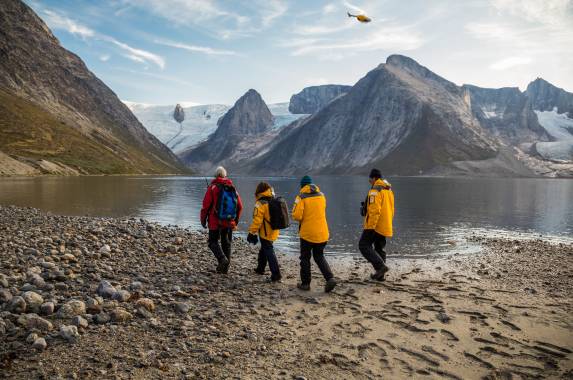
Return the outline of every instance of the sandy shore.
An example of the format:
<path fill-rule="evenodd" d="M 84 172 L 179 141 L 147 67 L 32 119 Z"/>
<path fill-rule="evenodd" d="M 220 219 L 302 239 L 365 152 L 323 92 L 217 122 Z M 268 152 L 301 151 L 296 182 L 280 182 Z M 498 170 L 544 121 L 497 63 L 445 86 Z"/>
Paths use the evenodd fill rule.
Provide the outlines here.
<path fill-rule="evenodd" d="M 0 378 L 166 378 L 309 379 L 434 378 L 467 379 L 573 378 L 573 246 L 536 241 L 475 238 L 485 249 L 478 255 L 409 260 L 389 258 L 391 270 L 385 283 L 367 281 L 370 268 L 361 258 L 331 261 L 341 285 L 331 294 L 322 293 L 323 280 L 314 272 L 313 291 L 304 293 L 294 288 L 299 276 L 296 258 L 279 255 L 285 277 L 283 283 L 271 285 L 252 272 L 256 261 L 256 250 L 237 239 L 230 275 L 215 274 L 213 256 L 206 248 L 206 235 L 175 227 L 166 227 L 140 220 L 53 216 L 33 209 L 0 207 Z"/>

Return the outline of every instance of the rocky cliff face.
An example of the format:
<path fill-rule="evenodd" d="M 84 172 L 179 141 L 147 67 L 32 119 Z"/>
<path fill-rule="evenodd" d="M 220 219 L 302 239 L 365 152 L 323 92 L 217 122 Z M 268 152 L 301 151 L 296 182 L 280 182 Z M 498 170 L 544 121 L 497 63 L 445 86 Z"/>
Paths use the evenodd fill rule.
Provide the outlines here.
<path fill-rule="evenodd" d="M 530 83 L 526 89 L 526 93 L 530 100 L 534 109 L 540 111 L 551 111 L 556 107 L 559 114 L 567 113 L 569 118 L 573 118 L 573 94 L 555 86 L 541 78 L 538 78 Z"/>
<path fill-rule="evenodd" d="M 538 121 L 529 98 L 517 88 L 488 89 L 470 85 L 465 85 L 461 87 L 467 91 L 472 111 L 475 116 L 486 129 L 495 136 L 499 137 L 511 145 L 518 145 L 522 143 L 529 143 L 537 141 L 549 141 L 550 137 Z"/>
<path fill-rule="evenodd" d="M 0 149 L 14 157 L 33 160 L 46 159 L 70 166 L 84 173 L 176 173 L 185 170 L 179 160 L 158 140 L 147 132 L 130 111 L 105 84 L 89 71 L 80 58 L 63 48 L 41 19 L 26 5 L 19 0 L 4 0 L 0 5 L 0 89 L 4 98 L 10 101 L 4 108 L 2 116 L 12 130 L 0 129 Z M 9 122 L 21 116 L 36 119 L 34 124 Z M 21 115 L 21 108 L 29 109 L 30 115 Z M 41 127 L 42 122 L 54 126 L 48 130 Z M 69 144 L 67 136 L 73 136 L 76 144 Z"/>
<path fill-rule="evenodd" d="M 179 104 L 177 104 L 175 108 L 173 113 L 173 117 L 176 122 L 181 123 L 185 120 L 185 113 L 182 106 Z"/>
<path fill-rule="evenodd" d="M 294 114 L 313 114 L 317 112 L 333 100 L 338 97 L 345 94 L 350 90 L 352 86 L 338 85 L 323 85 L 319 86 L 315 86 L 307 87 L 297 94 L 291 96 L 289 107 L 289 111 Z"/>
<path fill-rule="evenodd" d="M 330 173 L 361 172 L 375 164 L 381 167 L 388 174 L 418 174 L 457 160 L 478 160 L 494 157 L 497 153 L 495 142 L 487 134 L 474 116 L 461 88 L 439 76 L 407 57 L 395 55 L 359 80 L 346 95 L 336 99 L 296 128 L 285 132 L 280 143 L 252 164 L 251 170 L 259 172 L 304 173 Z"/>
<path fill-rule="evenodd" d="M 250 88 L 218 122 L 217 129 L 207 140 L 196 147 L 184 152 L 180 156 L 185 163 L 199 172 L 206 172 L 215 166 L 222 165 L 233 167 L 245 158 L 242 153 L 246 142 L 250 149 L 256 146 L 255 141 L 265 134 L 271 135 L 274 118 L 263 99 L 257 91 Z"/>

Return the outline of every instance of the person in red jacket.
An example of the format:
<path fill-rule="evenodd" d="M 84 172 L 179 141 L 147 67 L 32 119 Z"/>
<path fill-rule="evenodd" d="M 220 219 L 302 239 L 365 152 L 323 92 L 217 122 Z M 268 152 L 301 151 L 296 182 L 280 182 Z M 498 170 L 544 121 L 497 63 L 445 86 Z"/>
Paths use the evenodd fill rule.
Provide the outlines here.
<path fill-rule="evenodd" d="M 209 186 L 204 197 L 200 217 L 202 226 L 209 229 L 208 245 L 211 250 L 218 261 L 217 272 L 227 274 L 230 264 L 232 236 L 232 231 L 237 227 L 241 214 L 243 206 L 239 195 L 235 189 L 236 197 L 236 204 L 229 207 L 227 201 L 225 209 L 235 214 L 234 216 L 220 221 L 220 196 L 222 191 L 227 191 L 234 188 L 233 182 L 227 177 L 227 171 L 222 167 L 217 167 L 215 174 L 215 178 Z"/>

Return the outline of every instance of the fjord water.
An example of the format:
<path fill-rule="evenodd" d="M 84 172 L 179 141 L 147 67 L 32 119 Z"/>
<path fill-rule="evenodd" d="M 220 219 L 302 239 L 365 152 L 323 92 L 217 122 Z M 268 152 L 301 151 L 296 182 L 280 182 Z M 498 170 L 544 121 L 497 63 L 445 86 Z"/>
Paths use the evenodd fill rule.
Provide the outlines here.
<path fill-rule="evenodd" d="M 558 239 L 573 240 L 573 181 L 564 179 L 525 179 L 401 177 L 389 179 L 395 192 L 396 209 L 395 222 L 395 236 L 388 245 L 390 255 L 415 256 L 470 251 L 476 247 L 465 239 L 473 233 L 522 237 L 551 236 Z M 7 178 L 0 179 L 0 204 L 34 207 L 57 214 L 146 218 L 163 224 L 175 224 L 197 230 L 201 229 L 198 216 L 207 180 L 202 177 L 97 177 L 63 177 Z M 351 176 L 323 176 L 313 178 L 327 197 L 327 211 L 331 238 L 326 251 L 333 254 L 357 254 L 357 243 L 361 230 L 362 219 L 359 213 L 359 207 L 369 187 L 367 178 Z M 250 222 L 254 199 L 253 193 L 258 181 L 265 180 L 274 186 L 276 193 L 285 197 L 291 206 L 298 189 L 298 177 L 232 177 L 243 199 L 245 210 L 237 233 L 244 236 Z M 294 254 L 298 251 L 297 228 L 295 223 L 288 229 L 283 231 L 277 245 L 280 251 Z"/>

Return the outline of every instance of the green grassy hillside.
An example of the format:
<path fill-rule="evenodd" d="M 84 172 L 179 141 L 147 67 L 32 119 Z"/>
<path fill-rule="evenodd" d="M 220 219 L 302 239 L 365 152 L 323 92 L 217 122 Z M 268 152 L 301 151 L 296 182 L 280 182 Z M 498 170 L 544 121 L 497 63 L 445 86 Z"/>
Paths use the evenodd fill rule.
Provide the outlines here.
<path fill-rule="evenodd" d="M 111 147 L 108 139 L 100 135 L 85 136 L 74 127 L 63 122 L 33 103 L 27 100 L 0 90 L 0 150 L 7 154 L 21 158 L 35 160 L 43 159 L 67 165 L 87 174 L 109 174 L 168 173 L 173 172 L 172 168 L 159 162 L 150 160 L 144 153 L 133 147 L 118 141 Z"/>

